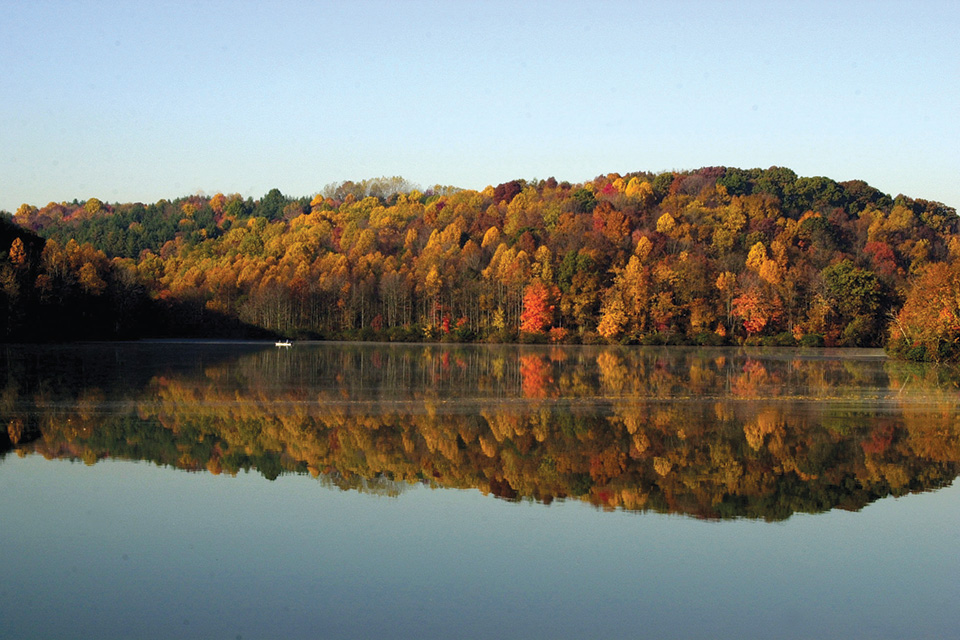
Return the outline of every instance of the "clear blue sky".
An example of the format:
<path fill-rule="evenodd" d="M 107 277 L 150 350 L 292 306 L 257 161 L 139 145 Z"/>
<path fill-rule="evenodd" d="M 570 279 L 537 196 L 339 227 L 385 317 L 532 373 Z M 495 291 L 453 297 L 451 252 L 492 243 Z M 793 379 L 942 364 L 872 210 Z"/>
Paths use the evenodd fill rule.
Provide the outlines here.
<path fill-rule="evenodd" d="M 152 201 L 197 193 L 235 192 L 258 198 L 274 187 L 292 196 L 310 196 L 331 182 L 397 175 L 426 187 L 437 183 L 479 189 L 515 178 L 547 178 L 582 182 L 602 173 L 700 168 L 704 166 L 790 167 L 800 175 L 865 180 L 882 191 L 960 206 L 960 1 L 719 2 L 697 1 L 619 2 L 408 2 L 0 1 L 0 210 L 94 196 L 109 202 Z"/>

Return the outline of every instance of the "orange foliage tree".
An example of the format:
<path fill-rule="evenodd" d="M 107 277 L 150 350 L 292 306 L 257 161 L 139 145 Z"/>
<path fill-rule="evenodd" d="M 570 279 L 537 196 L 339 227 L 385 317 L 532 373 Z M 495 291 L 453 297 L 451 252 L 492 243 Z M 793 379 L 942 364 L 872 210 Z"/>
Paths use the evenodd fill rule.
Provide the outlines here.
<path fill-rule="evenodd" d="M 521 323 L 520 328 L 522 332 L 533 334 L 543 334 L 552 323 L 555 306 L 552 302 L 555 293 L 541 280 L 537 279 L 531 282 L 524 291 L 523 304 L 523 310 L 520 317 Z"/>

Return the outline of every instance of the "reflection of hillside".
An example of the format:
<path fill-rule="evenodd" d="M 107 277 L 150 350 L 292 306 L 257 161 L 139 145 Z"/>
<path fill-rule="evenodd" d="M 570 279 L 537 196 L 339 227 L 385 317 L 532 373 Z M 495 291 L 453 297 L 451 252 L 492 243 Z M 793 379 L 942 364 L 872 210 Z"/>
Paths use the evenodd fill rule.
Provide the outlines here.
<path fill-rule="evenodd" d="M 782 359 L 724 351 L 466 348 L 450 350 L 433 347 L 385 349 L 354 346 L 254 353 L 233 364 L 217 364 L 154 378 L 127 403 L 104 412 L 99 388 L 77 388 L 70 403 L 47 406 L 39 393 L 25 423 L 9 419 L 9 440 L 21 450 L 92 461 L 108 456 L 147 460 L 184 469 L 234 472 L 254 468 L 270 479 L 283 472 L 308 472 L 340 487 L 395 494 L 407 482 L 476 489 L 506 498 L 577 498 L 602 507 L 682 513 L 712 518 L 739 516 L 780 520 L 798 511 L 816 512 L 838 507 L 857 509 L 880 497 L 936 488 L 953 481 L 960 463 L 960 424 L 953 381 L 930 378 L 932 369 L 865 367 L 861 361 Z M 31 402 L 6 387 L 0 411 Z"/>

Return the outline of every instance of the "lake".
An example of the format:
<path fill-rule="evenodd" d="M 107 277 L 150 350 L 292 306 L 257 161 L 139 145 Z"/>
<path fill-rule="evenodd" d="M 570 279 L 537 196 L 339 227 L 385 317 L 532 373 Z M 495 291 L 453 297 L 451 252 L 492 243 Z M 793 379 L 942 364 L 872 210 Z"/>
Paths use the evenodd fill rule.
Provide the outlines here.
<path fill-rule="evenodd" d="M 945 638 L 960 629 L 960 489 L 960 410 L 957 373 L 943 368 L 893 362 L 877 351 L 298 343 L 286 350 L 266 343 L 160 343 L 0 346 L 0 636 L 15 638 Z"/>

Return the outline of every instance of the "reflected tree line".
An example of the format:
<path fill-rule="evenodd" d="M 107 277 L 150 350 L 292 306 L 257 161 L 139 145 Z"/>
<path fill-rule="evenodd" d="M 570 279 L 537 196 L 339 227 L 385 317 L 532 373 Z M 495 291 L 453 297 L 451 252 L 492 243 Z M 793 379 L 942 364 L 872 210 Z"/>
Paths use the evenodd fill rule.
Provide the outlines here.
<path fill-rule="evenodd" d="M 93 354 L 66 356 L 51 348 L 47 359 L 6 352 L 6 379 L 0 380 L 0 451 L 95 462 L 107 458 L 142 460 L 180 469 L 218 474 L 255 470 L 270 480 L 284 473 L 308 473 L 338 487 L 396 495 L 411 484 L 470 489 L 512 500 L 578 499 L 602 508 L 686 514 L 704 518 L 746 517 L 778 521 L 796 513 L 859 508 L 881 497 L 935 489 L 949 484 L 959 474 L 960 434 L 956 379 L 943 369 L 885 361 L 809 357 L 800 352 L 769 353 L 734 350 L 450 346 L 349 346 L 253 350 L 238 357 L 193 354 L 186 364 L 173 360 L 139 376 L 126 373 L 130 354 L 118 347 L 114 358 Z"/>

